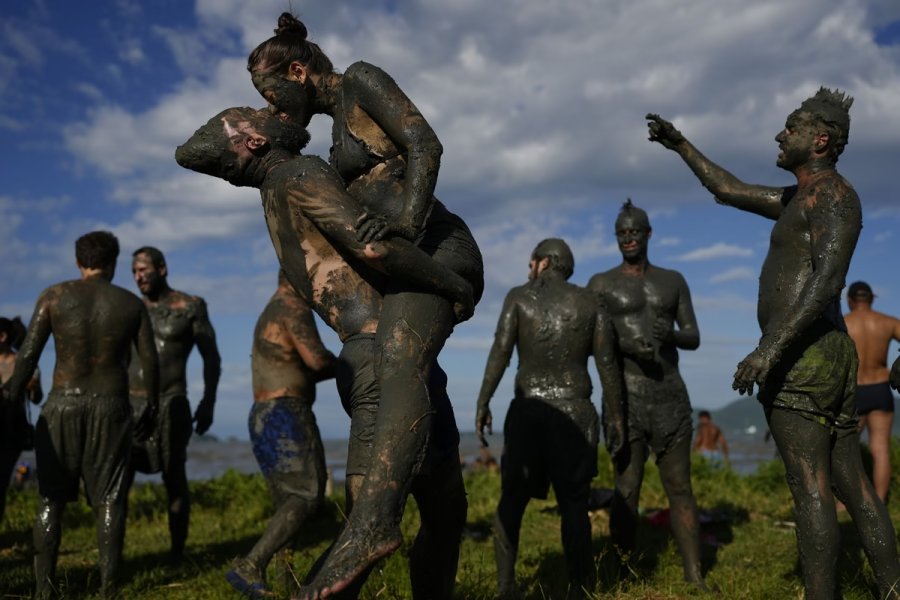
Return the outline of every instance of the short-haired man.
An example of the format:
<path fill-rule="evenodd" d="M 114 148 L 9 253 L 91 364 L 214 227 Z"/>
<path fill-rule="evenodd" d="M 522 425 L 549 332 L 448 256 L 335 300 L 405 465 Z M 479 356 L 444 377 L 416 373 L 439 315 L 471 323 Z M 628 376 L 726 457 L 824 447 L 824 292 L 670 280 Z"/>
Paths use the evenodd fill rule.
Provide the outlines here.
<path fill-rule="evenodd" d="M 252 597 L 266 595 L 265 571 L 272 556 L 296 537 L 305 521 L 322 507 L 327 476 L 324 451 L 312 407 L 315 400 L 316 383 L 335 376 L 336 358 L 322 343 L 309 304 L 299 296 L 287 279 L 284 270 L 279 270 L 277 288 L 256 323 L 252 345 L 251 364 L 254 403 L 249 416 L 248 427 L 255 457 L 269 486 L 276 509 L 265 530 L 248 555 L 238 559 L 226 578 L 237 590 Z"/>
<path fill-rule="evenodd" d="M 795 501 L 798 543 L 807 598 L 833 598 L 840 540 L 833 489 L 850 512 L 876 577 L 880 598 L 897 597 L 900 574 L 894 531 L 888 513 L 862 468 L 855 404 L 857 354 L 840 312 L 840 294 L 861 227 L 861 206 L 855 190 L 834 168 L 848 138 L 852 99 L 837 91 L 822 88 L 788 116 L 783 130 L 774 138 L 780 149 L 776 164 L 796 176 L 797 185 L 778 187 L 746 184 L 704 156 L 671 123 L 653 114 L 648 115 L 650 139 L 677 153 L 719 202 L 774 220 L 768 255 L 762 265 L 757 316 L 762 333 L 758 347 L 739 363 L 732 387 L 749 395 L 757 384 L 768 424 L 787 470 L 787 481 Z"/>
<path fill-rule="evenodd" d="M 691 407 L 686 387 L 678 371 L 678 350 L 694 350 L 699 346 L 700 337 L 687 283 L 679 272 L 652 265 L 648 259 L 648 246 L 652 231 L 647 213 L 634 205 L 630 199 L 623 205 L 615 223 L 615 233 L 623 259 L 619 266 L 591 278 L 588 288 L 600 295 L 615 327 L 620 352 L 627 420 L 626 447 L 619 460 L 615 461 L 615 490 L 610 516 L 610 527 L 613 540 L 622 559 L 626 559 L 635 549 L 639 497 L 649 450 L 655 454 L 662 483 L 670 502 L 672 531 L 682 557 L 685 580 L 704 588 L 700 565 L 699 529 L 696 504 L 693 496 L 690 475 L 690 454 L 693 425 Z"/>
<path fill-rule="evenodd" d="M 196 423 L 196 432 L 202 435 L 211 427 L 221 362 L 214 331 L 203 299 L 171 288 L 167 282 L 167 263 L 161 251 L 147 245 L 133 252 L 132 273 L 149 314 L 159 356 L 160 374 L 160 392 L 158 418 L 153 435 L 144 442 L 135 444 L 132 461 L 133 470 L 146 473 L 161 472 L 168 499 L 168 518 L 171 541 L 170 560 L 174 563 L 181 561 L 188 533 L 190 504 L 186 468 L 187 448 L 193 429 L 192 421 Z M 195 345 L 203 361 L 204 394 L 192 417 L 187 395 L 187 361 Z M 139 408 L 146 399 L 146 390 L 139 365 L 132 361 L 130 372 L 130 396 L 133 406 Z"/>
<path fill-rule="evenodd" d="M 476 430 L 483 443 L 485 427 L 492 433 L 492 416 L 488 405 L 516 348 L 519 358 L 514 395 L 504 423 L 504 443 L 501 461 L 501 494 L 495 519 L 494 538 L 499 593 L 515 599 L 515 565 L 522 517 L 530 498 L 545 498 L 552 483 L 560 511 L 563 548 L 572 592 L 579 594 L 590 584 L 593 570 L 588 502 L 591 481 L 597 471 L 597 446 L 600 434 L 597 413 L 590 399 L 592 386 L 587 367 L 588 358 L 593 354 L 603 389 L 603 402 L 607 445 L 614 456 L 622 447 L 624 422 L 621 403 L 622 388 L 612 326 L 594 294 L 567 281 L 574 270 L 574 258 L 567 244 L 561 239 L 545 239 L 535 247 L 529 263 L 529 282 L 512 289 L 505 299 L 477 403 Z"/>
<path fill-rule="evenodd" d="M 40 294 L 10 384 L 11 398 L 20 398 L 51 333 L 54 337 L 56 357 L 52 388 L 37 423 L 35 442 L 40 500 L 34 531 L 36 598 L 50 597 L 57 587 L 55 573 L 61 534 L 61 516 L 66 503 L 77 499 L 79 480 L 83 478 L 87 497 L 94 510 L 98 531 L 99 559 L 102 593 L 112 593 L 124 538 L 128 485 L 128 465 L 132 436 L 132 410 L 128 400 L 128 373 L 123 358 L 135 344 L 145 376 L 146 399 L 134 434 L 148 432 L 155 414 L 158 392 L 158 364 L 151 326 L 145 307 L 135 295 L 111 284 L 119 251 L 118 241 L 110 232 L 98 231 L 81 236 L 75 243 L 77 264 L 82 278 L 53 285 Z"/>
<path fill-rule="evenodd" d="M 894 399 L 889 382 L 890 371 L 887 366 L 888 351 L 891 340 L 900 340 L 900 320 L 872 309 L 874 298 L 870 285 L 858 280 L 848 287 L 847 299 L 850 312 L 844 316 L 848 331 L 856 346 L 859 362 L 857 374 L 856 405 L 860 423 L 859 430 L 868 429 L 870 449 L 873 461 L 873 481 L 876 492 L 884 503 L 889 492 L 891 471 L 890 456 L 890 445 L 894 411 Z"/>

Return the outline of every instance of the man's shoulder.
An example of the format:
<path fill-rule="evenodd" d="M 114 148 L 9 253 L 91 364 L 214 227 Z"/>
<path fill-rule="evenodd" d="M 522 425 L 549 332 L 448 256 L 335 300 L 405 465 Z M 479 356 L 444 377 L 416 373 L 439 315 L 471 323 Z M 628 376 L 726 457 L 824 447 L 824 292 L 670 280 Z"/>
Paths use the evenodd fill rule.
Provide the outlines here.
<path fill-rule="evenodd" d="M 165 298 L 164 305 L 169 309 L 175 311 L 185 311 L 191 316 L 206 316 L 207 310 L 207 306 L 205 301 L 202 297 L 178 290 L 173 289 L 169 295 Z"/>
<path fill-rule="evenodd" d="M 620 270 L 618 266 L 606 271 L 593 275 L 588 282 L 587 287 L 590 290 L 594 292 L 601 292 L 613 281 L 619 276 Z"/>
<path fill-rule="evenodd" d="M 647 272 L 652 278 L 653 276 L 670 280 L 684 281 L 684 277 L 679 271 L 659 266 L 655 264 L 651 264 L 648 268 Z"/>

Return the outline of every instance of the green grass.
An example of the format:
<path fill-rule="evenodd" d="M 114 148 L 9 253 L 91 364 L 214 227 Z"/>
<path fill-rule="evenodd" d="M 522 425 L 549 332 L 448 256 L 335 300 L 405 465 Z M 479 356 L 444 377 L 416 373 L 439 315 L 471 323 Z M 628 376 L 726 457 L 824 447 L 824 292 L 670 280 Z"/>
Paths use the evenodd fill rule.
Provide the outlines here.
<path fill-rule="evenodd" d="M 164 492 L 159 484 L 142 484 L 132 489 L 122 578 L 122 597 L 130 599 L 239 598 L 223 579 L 232 559 L 248 550 L 261 532 L 272 509 L 267 488 L 261 477 L 229 472 L 213 481 L 192 484 L 193 509 L 187 560 L 179 567 L 167 567 L 165 559 L 169 541 L 164 508 Z M 703 527 L 704 539 L 718 542 L 718 546 L 703 544 L 703 561 L 708 581 L 726 598 L 802 598 L 794 530 L 784 523 L 792 519 L 792 505 L 780 461 L 766 463 L 752 476 L 742 477 L 727 469 L 715 469 L 696 458 L 692 477 L 699 508 L 728 517 L 717 524 Z M 702 596 L 682 581 L 681 560 L 667 531 L 641 521 L 636 578 L 619 583 L 609 541 L 608 512 L 599 510 L 591 515 L 599 583 L 591 598 L 664 599 Z M 552 496 L 549 501 L 531 501 L 523 521 L 517 575 L 524 600 L 564 599 L 565 595 L 565 568 L 559 536 L 559 521 Z M 499 475 L 479 472 L 468 476 L 469 514 L 458 573 L 457 598 L 483 600 L 493 598 L 495 571 L 490 529 L 499 489 Z M 6 519 L 0 534 L 0 598 L 30 598 L 32 587 L 30 532 L 36 509 L 35 490 L 10 491 Z M 58 574 L 60 589 L 65 598 L 93 597 L 98 591 L 97 554 L 92 513 L 82 501 L 66 508 Z M 287 592 L 286 580 L 294 573 L 300 578 L 337 533 L 342 517 L 343 498 L 332 497 L 323 513 L 305 527 L 291 560 L 274 561 L 269 570 L 269 581 L 283 597 Z M 843 546 L 838 568 L 844 598 L 849 600 L 873 597 L 872 578 L 848 516 L 839 514 Z M 404 547 L 374 570 L 361 596 L 365 599 L 410 598 Z M 652 461 L 648 463 L 640 507 L 646 511 L 668 505 Z M 600 470 L 594 486 L 611 488 L 612 478 L 608 457 L 601 451 Z M 406 539 L 411 540 L 418 525 L 417 511 L 411 499 L 403 524 Z M 892 501 L 888 507 L 895 521 L 900 514 L 900 505 Z M 894 464 L 900 464 L 900 451 L 894 451 Z"/>

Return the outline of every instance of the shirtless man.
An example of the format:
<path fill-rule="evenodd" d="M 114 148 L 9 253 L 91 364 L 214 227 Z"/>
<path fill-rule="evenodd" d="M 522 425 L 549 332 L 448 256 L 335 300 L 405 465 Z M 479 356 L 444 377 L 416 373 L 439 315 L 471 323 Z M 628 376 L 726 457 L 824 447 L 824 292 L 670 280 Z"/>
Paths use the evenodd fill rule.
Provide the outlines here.
<path fill-rule="evenodd" d="M 900 572 L 894 532 L 888 513 L 862 468 L 855 404 L 857 356 L 840 311 L 840 294 L 861 227 L 861 210 L 858 195 L 834 167 L 848 139 L 850 98 L 839 92 L 822 88 L 788 116 L 784 129 L 775 137 L 780 149 L 776 165 L 794 174 L 797 185 L 778 187 L 746 184 L 705 157 L 672 124 L 656 115 L 648 115 L 650 139 L 677 153 L 719 202 L 774 220 L 769 250 L 760 275 L 758 319 L 762 334 L 758 347 L 739 363 L 732 387 L 749 395 L 757 384 L 767 421 L 787 471 L 787 481 L 795 501 L 798 543 L 807 598 L 826 599 L 834 597 L 839 535 L 833 490 L 845 505 L 858 530 L 860 539 L 875 574 L 880 598 L 896 598 Z"/>
<path fill-rule="evenodd" d="M 235 185 L 260 187 L 266 220 L 276 253 L 290 283 L 337 335 L 343 343 L 336 380 L 343 405 L 351 417 L 346 486 L 350 520 L 358 510 L 355 505 L 373 461 L 380 460 L 373 451 L 373 438 L 380 411 L 381 390 L 375 364 L 378 353 L 376 334 L 382 313 L 384 273 L 432 289 L 453 299 L 456 315 L 470 314 L 473 305 L 472 286 L 454 272 L 434 262 L 418 248 L 400 239 L 362 243 L 346 211 L 354 202 L 333 170 L 321 158 L 298 155 L 309 139 L 304 129 L 265 110 L 234 108 L 216 115 L 175 152 L 181 166 L 228 180 Z M 431 406 L 428 443 L 423 456 L 401 456 L 402 461 L 420 461 L 420 469 L 410 484 L 421 518 L 421 526 L 408 556 L 413 599 L 451 599 L 453 594 L 462 531 L 465 523 L 467 504 L 458 451 L 459 436 L 446 388 L 446 377 L 436 362 L 431 366 L 428 384 Z M 323 590 L 321 584 L 306 586 L 298 592 L 305 597 L 354 598 L 370 567 L 380 554 L 372 551 L 371 541 L 364 539 L 336 546 L 339 563 L 352 565 L 350 578 Z M 415 425 L 421 430 L 427 419 Z M 352 561 L 340 560 L 349 553 Z"/>
<path fill-rule="evenodd" d="M 715 464 L 721 464 L 723 460 L 727 463 L 729 459 L 729 452 L 727 443 L 724 434 L 720 428 L 712 422 L 710 411 L 702 410 L 698 414 L 698 422 L 693 449 Z"/>
<path fill-rule="evenodd" d="M 624 419 L 622 409 L 622 387 L 612 326 L 593 293 L 567 282 L 574 269 L 574 258 L 567 244 L 561 239 L 545 239 L 536 246 L 529 263 L 529 282 L 508 292 L 501 314 L 478 399 L 475 428 L 483 444 L 485 427 L 492 434 L 492 417 L 489 404 L 516 348 L 520 362 L 516 373 L 515 394 L 504 422 L 504 444 L 501 462 L 501 493 L 494 524 L 494 542 L 499 594 L 505 598 L 516 598 L 515 568 L 522 517 L 530 498 L 545 498 L 552 482 L 561 517 L 562 540 L 571 592 L 579 596 L 591 586 L 593 566 L 588 505 L 590 483 L 597 472 L 598 415 L 590 399 L 592 387 L 586 364 L 592 354 L 603 388 L 606 442 L 613 456 L 618 455 L 624 442 Z"/>
<path fill-rule="evenodd" d="M 35 443 L 40 501 L 34 529 L 36 598 L 48 598 L 57 592 L 56 566 L 61 536 L 61 517 L 66 503 L 77 499 L 79 480 L 83 478 L 87 497 L 94 511 L 98 530 L 101 593 L 112 594 L 124 539 L 128 484 L 128 465 L 132 436 L 132 409 L 128 401 L 127 355 L 134 344 L 145 374 L 146 400 L 134 431 L 136 437 L 150 431 L 157 407 L 158 387 L 158 363 L 150 321 L 144 305 L 133 294 L 111 284 L 119 251 L 117 239 L 109 232 L 96 231 L 80 237 L 75 244 L 77 264 L 82 278 L 49 286 L 39 297 L 10 384 L 11 398 L 20 398 L 51 333 L 55 339 L 56 359 L 52 387 L 37 423 Z"/>
<path fill-rule="evenodd" d="M 690 454 L 692 430 L 692 411 L 686 388 L 678 370 L 678 350 L 694 350 L 699 346 L 700 337 L 688 287 L 681 273 L 652 265 L 647 258 L 648 243 L 652 233 L 647 213 L 633 205 L 630 198 L 623 206 L 615 224 L 615 232 L 623 260 L 620 265 L 591 279 L 587 287 L 603 298 L 616 330 L 624 380 L 627 421 L 626 450 L 615 464 L 615 490 L 610 516 L 611 535 L 623 561 L 634 552 L 639 498 L 648 451 L 655 453 L 661 479 L 670 503 L 672 532 L 682 556 L 685 579 L 704 588 L 700 565 L 699 524 L 690 480 Z"/>
<path fill-rule="evenodd" d="M 873 460 L 873 481 L 876 492 L 885 504 L 890 486 L 890 445 L 894 411 L 894 400 L 889 381 L 890 372 L 887 366 L 888 351 L 891 340 L 900 340 L 900 320 L 872 309 L 874 295 L 868 283 L 858 281 L 849 286 L 847 296 L 850 312 L 844 316 L 849 334 L 855 343 L 859 361 L 857 374 L 856 407 L 859 415 L 860 431 L 867 428 L 869 433 L 869 445 Z"/>
<path fill-rule="evenodd" d="M 172 289 L 167 282 L 167 266 L 164 256 L 157 248 L 147 246 L 133 252 L 132 273 L 149 313 L 159 356 L 160 372 L 160 391 L 158 421 L 152 436 L 142 443 L 136 443 L 133 448 L 132 469 L 145 473 L 161 472 L 168 499 L 168 519 L 171 542 L 169 559 L 174 565 L 181 561 L 188 533 L 190 502 L 186 468 L 187 448 L 193 429 L 192 422 L 196 423 L 196 433 L 203 435 L 212 424 L 221 360 L 216 344 L 215 333 L 208 317 L 206 304 L 202 298 Z M 192 418 L 187 395 L 187 361 L 195 345 L 203 360 L 204 394 Z M 130 372 L 130 399 L 136 410 L 145 402 L 146 396 L 140 365 L 132 361 Z"/>
<path fill-rule="evenodd" d="M 281 269 L 278 276 L 278 287 L 258 319 L 254 332 L 251 360 L 254 403 L 249 416 L 249 428 L 254 454 L 271 491 L 276 509 L 265 531 L 247 556 L 238 559 L 226 577 L 235 589 L 250 597 L 265 597 L 266 591 L 265 569 L 273 555 L 293 540 L 306 520 L 322 507 L 327 476 L 324 451 L 312 407 L 315 400 L 316 383 L 335 376 L 336 358 L 324 346 L 319 336 L 309 305 L 300 298 Z"/>

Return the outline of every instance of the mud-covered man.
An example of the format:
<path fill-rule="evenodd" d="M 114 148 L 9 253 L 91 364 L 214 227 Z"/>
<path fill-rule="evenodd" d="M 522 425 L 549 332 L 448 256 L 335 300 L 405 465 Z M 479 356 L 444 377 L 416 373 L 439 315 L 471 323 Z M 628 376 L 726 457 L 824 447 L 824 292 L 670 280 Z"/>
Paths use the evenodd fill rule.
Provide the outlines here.
<path fill-rule="evenodd" d="M 249 415 L 248 426 L 254 454 L 271 492 L 276 509 L 265 530 L 248 555 L 237 560 L 226 578 L 237 590 L 252 597 L 266 591 L 265 570 L 274 554 L 294 540 L 306 520 L 322 506 L 327 476 L 323 446 L 312 407 L 315 400 L 317 382 L 334 377 L 337 358 L 322 344 L 309 304 L 298 295 L 282 270 L 278 274 L 278 286 L 256 323 L 252 345 L 251 362 L 254 403 Z"/>
<path fill-rule="evenodd" d="M 472 286 L 451 270 L 435 262 L 420 249 L 402 240 L 392 239 L 369 244 L 357 238 L 355 201 L 347 193 L 341 180 L 327 164 L 317 157 L 298 155 L 309 139 L 304 128 L 269 112 L 237 107 L 216 115 L 176 151 L 176 159 L 184 167 L 226 179 L 236 185 L 260 187 L 267 225 L 282 267 L 290 283 L 342 340 L 337 382 L 342 404 L 351 418 L 346 487 L 350 519 L 361 510 L 372 510 L 372 501 L 357 503 L 366 478 L 379 458 L 373 450 L 377 420 L 381 419 L 381 380 L 376 374 L 376 361 L 380 351 L 377 337 L 386 281 L 379 268 L 401 281 L 411 281 L 448 295 L 463 312 L 473 304 Z M 421 518 L 420 528 L 409 553 L 409 569 L 413 598 L 450 600 L 453 596 L 461 537 L 466 517 L 467 503 L 458 454 L 459 435 L 446 387 L 446 375 L 434 361 L 427 384 L 432 412 L 415 427 L 429 438 L 423 456 L 400 454 L 399 461 L 422 461 L 410 484 Z M 329 558 L 338 575 L 324 578 L 329 597 L 355 598 L 371 566 L 383 554 L 378 537 L 361 537 L 333 545 L 317 572 L 329 572 Z M 323 586 L 310 574 L 312 583 L 297 592 L 304 597 L 319 597 Z M 405 358 L 415 366 L 423 358 L 413 352 Z M 386 487 L 390 484 L 379 479 L 377 484 Z"/>
<path fill-rule="evenodd" d="M 634 552 L 638 505 L 646 460 L 651 450 L 655 455 L 663 487 L 669 499 L 672 531 L 682 557 L 685 579 L 702 587 L 697 509 L 692 492 L 690 473 L 690 454 L 693 428 L 691 407 L 687 391 L 678 369 L 678 350 L 694 350 L 699 346 L 700 337 L 688 287 L 681 273 L 651 264 L 648 259 L 648 247 L 652 231 L 647 213 L 627 200 L 615 221 L 615 234 L 623 259 L 620 265 L 591 279 L 587 287 L 600 295 L 615 326 L 622 361 L 627 419 L 626 450 L 615 462 L 615 491 L 610 517 L 611 534 L 620 556 L 625 559 Z"/>
<path fill-rule="evenodd" d="M 796 185 L 777 187 L 746 184 L 705 157 L 673 125 L 656 115 L 648 115 L 650 139 L 676 152 L 719 202 L 774 220 L 768 253 L 760 274 L 758 319 L 762 334 L 758 347 L 737 365 L 733 388 L 749 395 L 757 384 L 768 424 L 787 470 L 787 481 L 795 501 L 798 544 L 807 598 L 833 598 L 839 541 L 834 494 L 844 503 L 858 530 L 860 540 L 871 563 L 881 598 L 896 597 L 900 571 L 893 528 L 888 514 L 861 465 L 855 405 L 857 354 L 840 312 L 840 294 L 861 227 L 861 206 L 853 187 L 836 171 L 836 163 L 848 140 L 852 98 L 823 87 L 791 114 L 775 140 L 779 145 L 777 165 L 795 175 Z"/>
<path fill-rule="evenodd" d="M 545 498 L 552 483 L 560 511 L 563 548 L 572 592 L 578 594 L 590 587 L 593 568 L 588 501 L 591 480 L 597 472 L 598 417 L 591 399 L 592 386 L 586 363 L 593 354 L 603 389 L 606 442 L 612 455 L 620 453 L 623 441 L 622 387 L 612 325 L 593 293 L 567 282 L 574 269 L 574 258 L 567 244 L 561 239 L 545 239 L 534 249 L 529 264 L 529 282 L 510 291 L 505 299 L 477 403 L 476 431 L 484 443 L 484 431 L 492 432 L 492 415 L 488 405 L 516 348 L 520 360 L 515 381 L 515 397 L 511 402 L 504 425 L 504 444 L 501 462 L 501 494 L 494 523 L 494 539 L 500 595 L 516 599 L 515 570 L 521 520 L 530 498 Z"/>
<path fill-rule="evenodd" d="M 11 382 L 11 398 L 20 398 L 50 335 L 54 336 L 56 359 L 52 387 L 38 420 L 35 436 L 40 502 L 34 530 L 36 597 L 46 599 L 59 591 L 55 573 L 61 535 L 61 518 L 65 503 L 76 500 L 81 479 L 97 522 L 101 587 L 104 594 L 112 593 L 124 539 L 128 485 L 128 465 L 132 439 L 132 409 L 128 401 L 127 357 L 133 345 L 145 374 L 146 401 L 137 421 L 136 436 L 149 431 L 156 413 L 158 390 L 158 363 L 149 316 L 142 302 L 133 294 L 111 284 L 119 251 L 118 240 L 109 232 L 99 231 L 86 234 L 75 242 L 76 260 L 82 278 L 53 285 L 40 294 Z"/>
<path fill-rule="evenodd" d="M 170 559 L 175 564 L 182 559 L 188 533 L 190 505 L 186 468 L 187 448 L 195 422 L 197 434 L 204 434 L 212 424 L 221 362 L 214 331 L 208 316 L 204 299 L 171 288 L 167 282 L 167 264 L 161 251 L 150 246 L 137 249 L 132 255 L 132 274 L 151 318 L 160 363 L 160 393 L 158 419 L 154 432 L 145 442 L 134 444 L 132 466 L 134 470 L 146 473 L 161 472 L 168 499 L 168 520 L 171 540 Z M 190 353 L 196 345 L 203 362 L 204 394 L 192 417 L 187 395 L 187 364 Z M 140 365 L 133 361 L 130 370 L 130 399 L 136 410 L 145 402 L 146 390 Z"/>

